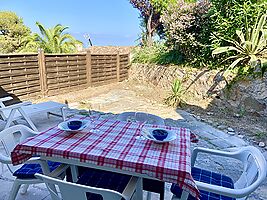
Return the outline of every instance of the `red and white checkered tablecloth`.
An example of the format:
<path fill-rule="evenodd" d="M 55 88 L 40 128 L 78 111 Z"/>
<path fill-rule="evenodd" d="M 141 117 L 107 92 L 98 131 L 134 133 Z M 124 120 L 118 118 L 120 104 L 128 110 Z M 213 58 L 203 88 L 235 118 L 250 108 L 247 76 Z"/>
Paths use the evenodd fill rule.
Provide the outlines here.
<path fill-rule="evenodd" d="M 165 182 L 176 183 L 183 189 L 187 191 L 193 196 L 198 197 L 199 192 L 191 175 L 191 160 L 190 143 L 198 141 L 196 136 L 187 129 L 174 127 L 165 126 L 145 125 L 145 127 L 159 127 L 169 129 L 177 132 L 177 139 L 168 143 L 156 143 L 152 141 L 136 139 L 136 136 L 140 135 L 140 124 L 132 122 L 126 122 L 107 119 L 103 120 L 97 120 L 95 123 L 99 132 L 92 131 L 90 126 L 80 132 L 74 133 L 68 133 L 57 128 L 57 126 L 50 129 L 35 136 L 16 146 L 11 155 L 13 164 L 15 165 L 23 163 L 33 155 L 63 158 L 95 164 L 100 166 L 104 166 L 116 168 L 126 171 L 134 172 L 147 175 L 161 180 Z M 78 119 L 87 119 L 84 117 Z"/>

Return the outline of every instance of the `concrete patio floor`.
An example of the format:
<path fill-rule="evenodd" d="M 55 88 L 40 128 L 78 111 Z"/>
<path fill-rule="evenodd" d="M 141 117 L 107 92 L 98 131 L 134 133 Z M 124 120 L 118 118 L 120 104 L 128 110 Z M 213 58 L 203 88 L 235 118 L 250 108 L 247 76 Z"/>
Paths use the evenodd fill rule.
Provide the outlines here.
<path fill-rule="evenodd" d="M 190 128 L 195 133 L 199 136 L 200 140 L 198 144 L 193 144 L 192 147 L 198 146 L 216 149 L 232 150 L 249 144 L 242 139 L 236 136 L 231 136 L 224 132 L 216 129 L 207 124 L 197 120 L 194 116 L 182 110 L 175 110 L 173 118 L 170 116 L 167 118 L 163 115 L 157 114 L 165 119 L 166 125 Z M 206 168 L 224 173 L 236 179 L 240 173 L 241 167 L 240 163 L 219 158 L 214 159 L 214 157 L 201 155 L 196 164 L 201 167 Z M 19 194 L 16 200 L 49 200 L 51 199 L 47 190 L 46 189 L 44 184 L 31 185 L 27 193 L 23 195 Z M 2 166 L 0 170 L 0 200 L 6 200 L 12 185 L 14 179 L 5 166 Z M 45 114 L 32 117 L 33 122 L 37 125 L 38 130 L 42 131 L 47 129 L 60 123 L 62 119 L 61 119 L 52 115 L 48 120 L 46 114 Z M 254 193 L 250 195 L 249 200 L 267 200 L 267 181 L 265 181 Z M 172 195 L 169 189 L 171 184 L 166 184 L 166 195 L 165 199 L 167 200 L 171 199 Z M 116 118 L 116 114 L 102 112 L 102 118 Z M 79 113 L 80 111 L 76 109 L 68 109 L 67 114 L 68 116 Z M 152 200 L 160 199 L 157 194 L 152 194 Z M 3 129 L 4 124 L 0 121 L 0 130 Z M 233 169 L 233 164 L 237 169 Z M 123 112 L 118 110 L 116 113 Z M 265 151 L 264 153 L 265 157 L 267 155 Z M 146 193 L 144 193 L 144 197 L 146 197 Z M 25 123 L 23 120 L 21 123 Z M 170 111 L 168 114 L 171 115 Z"/>

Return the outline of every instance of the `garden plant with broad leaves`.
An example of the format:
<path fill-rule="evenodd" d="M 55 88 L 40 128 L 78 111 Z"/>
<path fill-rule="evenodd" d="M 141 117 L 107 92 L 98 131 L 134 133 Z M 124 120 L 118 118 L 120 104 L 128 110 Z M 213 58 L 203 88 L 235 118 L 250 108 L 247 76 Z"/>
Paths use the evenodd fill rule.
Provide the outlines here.
<path fill-rule="evenodd" d="M 233 51 L 235 54 L 228 57 L 224 61 L 230 60 L 234 60 L 228 67 L 228 69 L 232 69 L 236 67 L 241 66 L 247 65 L 255 70 L 257 67 L 261 67 L 262 76 L 266 70 L 267 64 L 267 35 L 266 22 L 267 14 L 264 14 L 257 20 L 253 28 L 250 28 L 248 24 L 246 24 L 246 29 L 244 34 L 241 30 L 236 30 L 236 35 L 238 36 L 238 40 L 222 38 L 227 42 L 232 45 L 226 46 L 216 48 L 211 54 L 215 55 L 223 53 L 228 53 Z"/>

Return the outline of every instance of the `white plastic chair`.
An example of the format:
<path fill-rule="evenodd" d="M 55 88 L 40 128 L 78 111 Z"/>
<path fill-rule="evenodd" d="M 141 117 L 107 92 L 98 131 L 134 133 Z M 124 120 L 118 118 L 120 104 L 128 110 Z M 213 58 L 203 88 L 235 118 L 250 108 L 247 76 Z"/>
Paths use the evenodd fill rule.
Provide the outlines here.
<path fill-rule="evenodd" d="M 120 114 L 119 114 L 117 118 L 118 120 L 123 121 L 127 121 L 131 118 L 135 119 L 136 113 L 139 114 L 146 116 L 147 116 L 147 120 L 148 119 L 146 123 L 151 124 L 161 125 L 165 125 L 164 120 L 160 117 L 152 114 L 140 112 L 124 112 Z"/>
<path fill-rule="evenodd" d="M 18 169 L 23 165 L 12 166 L 11 158 L 10 156 L 12 151 L 18 143 L 19 143 L 30 137 L 32 137 L 40 133 L 34 131 L 27 127 L 23 125 L 15 125 L 0 132 L 0 142 L 2 143 L 5 152 L 0 152 L 0 161 L 2 164 L 6 164 L 9 170 L 12 174 Z M 16 197 L 21 185 L 25 184 L 23 189 L 21 193 L 23 194 L 27 192 L 27 189 L 30 183 L 31 184 L 41 183 L 43 182 L 36 178 L 30 179 L 26 179 L 16 178 L 14 181 L 8 200 L 15 200 Z M 58 176 L 62 174 L 62 171 L 58 171 L 59 170 L 64 170 L 69 166 L 65 165 L 59 166 L 56 172 L 51 172 L 53 176 Z M 26 162 L 27 164 L 32 163 L 38 163 L 38 158 L 36 157 L 31 159 Z"/>
<path fill-rule="evenodd" d="M 60 180 L 43 175 L 39 174 L 34 175 L 40 180 L 46 183 L 46 185 L 49 191 L 52 198 L 52 199 L 59 200 L 75 200 L 73 199 L 81 200 L 87 200 L 86 193 L 88 192 L 100 195 L 103 197 L 103 200 L 120 200 L 122 199 L 129 200 L 133 197 L 139 178 L 135 177 L 132 177 L 126 187 L 122 193 L 120 193 L 116 191 L 108 189 L 94 187 L 82 185 L 80 184 L 67 182 L 62 180 Z M 58 186 L 59 190 L 60 191 L 54 191 L 52 190 L 54 189 L 49 186 L 54 185 Z"/>
<path fill-rule="evenodd" d="M 233 158 L 239 160 L 243 163 L 243 170 L 241 175 L 238 180 L 234 184 L 234 189 L 224 187 L 196 181 L 196 184 L 199 190 L 206 191 L 225 196 L 238 199 L 236 200 L 243 200 L 247 198 L 249 194 L 256 190 L 259 185 L 265 180 L 267 173 L 267 168 L 266 161 L 264 157 L 260 151 L 256 147 L 250 146 L 240 148 L 238 151 L 232 152 L 227 152 L 216 150 L 202 148 L 198 147 L 193 150 L 192 157 L 192 166 L 194 166 L 198 153 L 206 153 L 224 157 Z M 172 200 L 177 200 L 178 198 L 174 195 Z"/>
<path fill-rule="evenodd" d="M 4 102 L 14 99 L 12 97 L 8 96 L 9 97 L 0 98 L 0 115 L 2 119 L 6 122 L 5 127 L 6 128 L 10 127 L 10 126 L 13 121 L 16 125 L 18 119 L 24 119 L 29 125 L 33 130 L 38 131 L 36 127 L 30 118 L 31 115 L 34 115 L 42 113 L 47 113 L 48 118 L 49 116 L 50 115 L 54 115 L 62 117 L 65 122 L 66 117 L 64 111 L 64 110 L 67 106 L 67 105 L 51 101 L 34 104 L 30 102 L 25 102 L 14 104 L 9 106 L 5 106 Z M 61 111 L 61 115 L 56 114 L 51 112 L 57 109 Z"/>

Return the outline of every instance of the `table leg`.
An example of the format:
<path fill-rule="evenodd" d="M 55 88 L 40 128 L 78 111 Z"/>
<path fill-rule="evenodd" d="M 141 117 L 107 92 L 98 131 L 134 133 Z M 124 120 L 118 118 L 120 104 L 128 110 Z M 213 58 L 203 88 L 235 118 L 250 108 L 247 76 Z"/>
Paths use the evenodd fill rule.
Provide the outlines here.
<path fill-rule="evenodd" d="M 78 167 L 74 165 L 71 165 L 70 167 L 71 171 L 72 180 L 75 184 L 78 180 Z"/>
<path fill-rule="evenodd" d="M 189 195 L 189 193 L 187 191 L 183 190 L 180 200 L 187 200 Z"/>
<path fill-rule="evenodd" d="M 52 112 L 47 112 L 47 116 L 49 120 L 49 116 L 51 115 L 59 117 L 62 117 L 63 121 L 67 120 L 66 119 L 66 115 L 64 110 L 68 108 L 65 107 L 64 107 L 60 108 L 60 110 L 61 114 L 57 114 Z"/>
<path fill-rule="evenodd" d="M 136 199 L 141 200 L 143 200 L 143 179 L 139 177 L 138 179 L 136 191 Z"/>
<path fill-rule="evenodd" d="M 64 122 L 66 120 L 66 116 L 65 109 L 66 111 L 67 107 L 62 107 L 61 110 L 61 112 L 63 120 Z"/>

